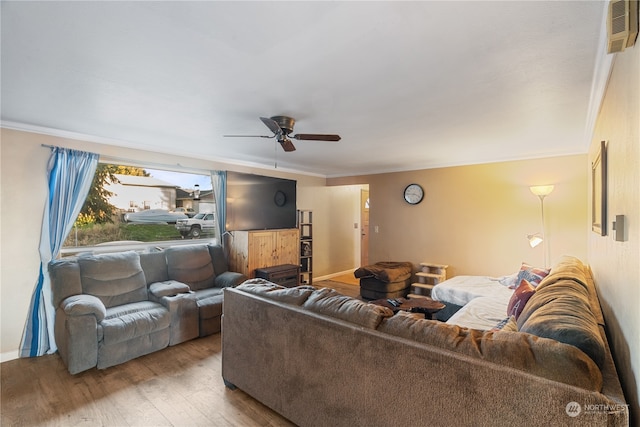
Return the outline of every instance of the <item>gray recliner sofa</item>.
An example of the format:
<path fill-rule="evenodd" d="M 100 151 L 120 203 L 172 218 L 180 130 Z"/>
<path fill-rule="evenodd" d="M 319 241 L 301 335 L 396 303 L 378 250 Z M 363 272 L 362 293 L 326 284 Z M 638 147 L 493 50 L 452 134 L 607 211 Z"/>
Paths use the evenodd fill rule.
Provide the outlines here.
<path fill-rule="evenodd" d="M 219 332 L 222 309 L 223 288 L 237 285 L 246 280 L 246 276 L 228 270 L 221 246 L 201 245 L 171 247 L 161 251 L 142 253 L 131 251 L 108 254 L 82 255 L 76 258 L 52 261 L 49 269 L 52 281 L 53 303 L 56 310 L 55 337 L 59 352 L 70 373 L 74 374 L 95 367 L 103 369 L 190 339 Z"/>

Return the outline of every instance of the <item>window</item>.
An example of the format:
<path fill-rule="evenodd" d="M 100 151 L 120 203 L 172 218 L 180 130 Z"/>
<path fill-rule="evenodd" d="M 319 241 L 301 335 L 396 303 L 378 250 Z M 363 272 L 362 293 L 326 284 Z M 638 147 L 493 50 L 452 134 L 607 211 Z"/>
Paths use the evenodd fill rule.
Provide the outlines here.
<path fill-rule="evenodd" d="M 149 246 L 166 246 L 184 243 L 193 243 L 191 239 L 202 239 L 214 242 L 218 235 L 215 217 L 215 202 L 210 175 L 194 173 L 179 172 L 106 163 L 99 163 L 90 192 L 69 236 L 64 243 L 62 251 L 63 256 L 86 251 L 100 252 L 104 251 L 130 249 L 143 249 Z M 193 196 L 199 188 L 199 197 Z"/>

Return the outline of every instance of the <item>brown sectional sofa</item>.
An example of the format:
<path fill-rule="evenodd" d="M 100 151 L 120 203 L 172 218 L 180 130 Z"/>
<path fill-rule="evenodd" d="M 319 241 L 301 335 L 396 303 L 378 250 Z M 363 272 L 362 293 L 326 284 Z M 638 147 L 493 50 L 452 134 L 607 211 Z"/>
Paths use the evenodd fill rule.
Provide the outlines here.
<path fill-rule="evenodd" d="M 190 339 L 219 332 L 221 327 L 223 288 L 237 285 L 247 279 L 243 274 L 228 271 L 221 246 L 200 244 L 196 245 L 170 247 L 164 250 L 140 253 L 132 251 L 96 255 L 88 254 L 69 259 L 57 260 L 51 263 L 49 269 L 52 281 L 53 303 L 56 310 L 55 337 L 59 353 L 70 373 L 75 374 L 94 367 L 103 369 Z"/>
<path fill-rule="evenodd" d="M 548 426 L 553 425 L 628 426 L 628 411 L 607 342 L 602 315 L 589 268 L 576 259 L 567 257 L 555 266 L 529 301 L 518 321 L 519 331 L 479 331 L 399 313 L 395 315 L 388 309 L 341 295 L 330 289 L 315 290 L 311 287 L 283 288 L 257 278 L 224 291 L 222 372 L 225 383 L 231 388 L 237 387 L 300 426 L 442 425 L 477 426 L 512 425 Z"/>

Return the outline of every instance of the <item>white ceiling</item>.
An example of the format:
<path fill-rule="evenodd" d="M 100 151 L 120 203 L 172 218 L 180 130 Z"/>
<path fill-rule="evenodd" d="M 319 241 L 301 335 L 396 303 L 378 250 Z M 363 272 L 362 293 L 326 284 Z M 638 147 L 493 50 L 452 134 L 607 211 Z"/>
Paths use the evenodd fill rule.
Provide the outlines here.
<path fill-rule="evenodd" d="M 606 7 L 601 1 L 332 2 L 181 2 L 2 2 L 2 126 L 45 131 L 62 130 L 90 136 L 99 141 L 143 149 L 273 168 L 277 157 L 278 168 L 326 176 L 352 175 L 584 153 L 589 146 L 593 112 L 600 106 L 597 78 L 604 42 L 601 37 Z M 223 138 L 224 134 L 270 135 L 259 116 L 288 115 L 297 119 L 294 133 L 340 133 L 340 143 L 294 141 L 298 151 L 286 154 L 269 138 Z"/>

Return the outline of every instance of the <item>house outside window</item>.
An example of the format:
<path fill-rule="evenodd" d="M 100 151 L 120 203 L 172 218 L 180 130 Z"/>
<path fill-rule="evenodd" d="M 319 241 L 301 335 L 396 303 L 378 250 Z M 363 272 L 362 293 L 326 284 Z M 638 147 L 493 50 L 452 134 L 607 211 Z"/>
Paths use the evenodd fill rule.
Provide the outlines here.
<path fill-rule="evenodd" d="M 178 172 L 148 168 L 100 163 L 89 196 L 68 237 L 65 241 L 61 252 L 62 256 L 74 255 L 81 252 L 107 252 L 130 249 L 143 250 L 149 247 L 163 247 L 181 244 L 194 244 L 193 239 L 198 239 L 203 242 L 217 242 L 218 233 L 217 226 L 207 228 L 200 233 L 181 233 L 177 225 L 178 220 L 189 219 L 199 213 L 215 214 L 215 201 L 212 188 L 211 176 L 198 173 Z M 194 189 L 200 187 L 200 200 L 193 200 Z"/>

